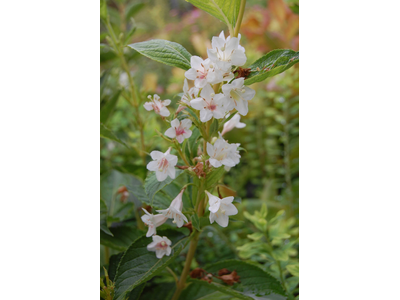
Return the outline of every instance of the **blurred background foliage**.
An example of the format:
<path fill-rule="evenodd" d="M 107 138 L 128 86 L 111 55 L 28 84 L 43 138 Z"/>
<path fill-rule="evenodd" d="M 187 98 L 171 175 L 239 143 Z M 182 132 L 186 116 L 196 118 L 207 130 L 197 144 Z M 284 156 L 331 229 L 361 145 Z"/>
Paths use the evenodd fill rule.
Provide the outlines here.
<path fill-rule="evenodd" d="M 299 142 L 299 75 L 298 64 L 282 74 L 251 86 L 257 92 L 255 98 L 249 102 L 249 114 L 240 120 L 248 125 L 242 129 L 235 129 L 223 136 L 231 143 L 240 143 L 247 151 L 241 151 L 241 162 L 224 176 L 224 184 L 234 190 L 233 194 L 241 199 L 239 213 L 226 229 L 216 226 L 209 226 L 203 231 L 199 249 L 192 267 L 202 266 L 223 259 L 240 258 L 254 262 L 272 274 L 285 285 L 291 300 L 298 296 L 298 248 Z M 119 58 L 110 47 L 105 26 L 101 22 L 100 41 L 101 123 L 114 133 L 116 138 L 127 145 L 104 138 L 100 139 L 101 200 L 105 205 L 101 214 L 101 224 L 103 229 L 109 227 L 113 236 L 101 230 L 101 266 L 110 265 L 110 259 L 125 249 L 139 235 L 131 233 L 133 228 L 143 229 L 140 219 L 142 204 L 122 187 L 143 181 L 147 173 L 144 161 L 148 162 L 151 158 L 146 153 L 156 150 L 165 151 L 168 147 L 164 140 L 156 135 L 155 129 L 163 133 L 166 129 L 156 114 L 145 111 L 142 106 L 148 94 L 157 94 L 163 99 L 171 99 L 174 110 L 183 86 L 184 70 L 167 66 L 142 56 L 126 46 L 123 53 L 132 77 L 138 89 L 139 110 L 143 123 L 142 130 L 137 124 L 135 107 L 129 102 L 129 80 Z M 126 44 L 159 38 L 176 42 L 184 46 L 191 54 L 206 57 L 206 48 L 211 48 L 211 38 L 224 30 L 228 36 L 227 27 L 214 17 L 182 0 L 153 0 L 140 2 L 135 0 L 106 1 L 111 25 L 117 36 L 123 34 Z M 298 51 L 299 41 L 299 5 L 297 0 L 248 0 L 241 30 L 241 44 L 246 48 L 247 62 L 245 67 L 273 49 L 292 49 Z M 183 266 L 184 256 L 184 251 L 171 268 L 179 274 Z M 151 291 L 151 284 L 160 283 L 170 285 L 162 278 L 157 277 L 146 286 L 142 297 Z M 161 191 L 172 199 L 175 191 Z M 141 146 L 140 130 L 144 134 L 144 147 Z"/>

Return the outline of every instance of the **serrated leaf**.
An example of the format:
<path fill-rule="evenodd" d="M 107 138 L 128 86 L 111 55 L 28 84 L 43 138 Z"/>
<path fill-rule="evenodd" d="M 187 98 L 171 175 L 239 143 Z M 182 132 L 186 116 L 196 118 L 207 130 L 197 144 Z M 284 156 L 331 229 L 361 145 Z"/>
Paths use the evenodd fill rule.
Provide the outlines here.
<path fill-rule="evenodd" d="M 119 89 L 110 100 L 101 108 L 100 113 L 100 122 L 104 124 L 106 124 L 106 123 L 110 117 L 118 101 L 119 97 L 121 91 Z"/>
<path fill-rule="evenodd" d="M 103 124 L 100 124 L 100 136 L 101 138 L 105 138 L 116 142 L 121 144 L 128 148 L 130 147 L 125 143 L 125 142 L 120 139 L 109 129 Z"/>
<path fill-rule="evenodd" d="M 278 280 L 271 275 L 255 265 L 239 260 L 226 260 L 214 264 L 204 268 L 207 272 L 216 273 L 221 269 L 226 268 L 230 270 L 235 270 L 240 278 L 240 283 L 232 286 L 232 289 L 238 291 L 247 296 L 257 299 L 259 299 L 255 297 L 276 295 L 276 299 L 286 299 L 284 290 Z"/>
<path fill-rule="evenodd" d="M 168 177 L 164 181 L 160 182 L 157 180 L 155 172 L 150 173 L 150 175 L 146 178 L 144 186 L 147 195 L 150 200 L 153 200 L 155 194 L 164 187 L 172 182 L 176 179 L 182 174 L 184 173 L 184 171 L 179 169 L 176 169 L 175 174 L 175 179 Z"/>
<path fill-rule="evenodd" d="M 238 17 L 240 5 L 240 0 L 232 0 L 228 1 L 224 0 L 187 0 L 188 2 L 212 15 L 227 24 L 229 28 L 234 28 Z"/>
<path fill-rule="evenodd" d="M 122 252 L 121 251 L 120 253 L 110 256 L 109 261 L 108 272 L 109 278 L 111 281 L 115 281 L 114 280 L 117 270 L 119 263 L 124 253 Z"/>
<path fill-rule="evenodd" d="M 138 52 L 143 55 L 153 60 L 172 66 L 187 70 L 191 68 L 190 62 L 191 54 L 181 45 L 177 43 L 159 39 L 152 40 L 143 42 L 135 43 L 127 45 Z"/>
<path fill-rule="evenodd" d="M 159 236 L 167 236 L 172 242 L 172 251 L 170 256 L 165 256 L 161 259 L 158 259 L 154 252 L 147 251 L 147 245 L 151 243 L 151 239 L 144 237 L 139 238 L 129 246 L 121 260 L 117 272 L 115 280 L 115 300 L 123 300 L 128 292 L 132 290 L 137 286 L 149 280 L 160 272 L 178 256 L 189 240 L 185 235 L 178 231 L 174 230 L 168 230 L 163 232 L 159 232 Z"/>
<path fill-rule="evenodd" d="M 169 207 L 171 201 L 164 196 L 162 195 L 156 194 L 154 198 L 155 199 L 150 199 L 145 190 L 143 185 L 140 183 L 136 184 L 131 184 L 127 185 L 127 188 L 129 192 L 133 194 L 143 203 L 147 205 L 149 205 L 156 209 L 165 209 Z"/>
<path fill-rule="evenodd" d="M 291 67 L 295 64 L 299 62 L 299 53 L 292 50 L 282 50 L 278 49 L 270 52 L 265 55 L 248 67 L 251 69 L 250 74 L 244 82 L 245 85 L 249 85 L 258 82 L 262 81 L 270 77 L 274 76 L 283 72 Z M 259 68 L 259 71 L 256 69 Z"/>

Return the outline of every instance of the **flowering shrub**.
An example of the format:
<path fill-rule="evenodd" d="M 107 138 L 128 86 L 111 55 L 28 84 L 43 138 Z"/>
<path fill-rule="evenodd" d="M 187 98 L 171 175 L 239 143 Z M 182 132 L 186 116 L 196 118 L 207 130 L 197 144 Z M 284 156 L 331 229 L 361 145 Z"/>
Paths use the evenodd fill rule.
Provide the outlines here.
<path fill-rule="evenodd" d="M 155 61 L 186 70 L 178 107 L 174 112 L 170 107 L 172 101 L 156 94 L 147 96 L 149 101 L 143 103 L 126 65 L 124 50 L 127 38 L 117 37 L 111 25 L 105 1 L 101 1 L 101 17 L 109 33 L 108 42 L 119 57 L 128 77 L 129 92 L 125 96 L 133 105 L 136 111 L 136 121 L 141 131 L 141 158 L 150 172 L 142 185 L 140 181 L 130 182 L 121 193 L 131 193 L 139 205 L 146 204 L 139 221 L 137 210 L 137 228 L 147 227 L 147 234 L 142 233 L 124 250 L 124 254 L 118 257 L 114 273 L 106 272 L 106 286 L 103 281 L 101 296 L 105 299 L 136 299 L 141 293 L 145 283 L 165 270 L 171 273 L 176 283 L 171 299 L 195 299 L 212 293 L 242 299 L 273 295 L 274 299 L 292 298 L 278 280 L 263 270 L 251 264 L 238 260 L 221 262 L 207 268 L 193 269 L 192 265 L 202 230 L 215 222 L 224 228 L 230 225 L 230 217 L 238 214 L 234 196 L 223 197 L 219 191 L 215 191 L 223 174 L 240 164 L 240 143 L 231 143 L 222 136 L 235 128 L 244 128 L 246 123 L 240 123 L 240 116 L 245 116 L 249 113 L 248 102 L 255 98 L 256 91 L 247 86 L 284 72 L 299 61 L 298 52 L 290 50 L 274 50 L 261 57 L 247 68 L 242 68 L 247 61 L 245 48 L 240 44 L 241 36 L 239 32 L 246 4 L 245 0 L 224 1 L 220 0 L 206 1 L 194 1 L 190 2 L 226 23 L 230 34 L 227 38 L 223 32 L 211 38 L 211 48 L 206 50 L 208 58 L 193 56 L 180 44 L 164 40 L 153 40 L 127 45 L 139 53 Z M 150 152 L 151 161 L 147 163 L 143 130 L 147 114 L 155 114 L 165 123 L 165 133 L 156 132 L 170 147 L 163 152 L 155 150 Z M 188 246 L 184 266 L 179 277 L 168 267 L 180 254 Z M 122 143 L 105 125 L 101 123 L 101 136 Z M 173 220 L 169 229 L 157 232 L 157 228 L 166 223 L 169 219 Z M 101 224 L 104 234 L 112 235 L 106 221 Z M 106 203 L 101 201 L 102 208 L 106 209 Z M 241 253 L 247 249 L 243 245 Z M 146 111 L 140 111 L 141 105 Z"/>

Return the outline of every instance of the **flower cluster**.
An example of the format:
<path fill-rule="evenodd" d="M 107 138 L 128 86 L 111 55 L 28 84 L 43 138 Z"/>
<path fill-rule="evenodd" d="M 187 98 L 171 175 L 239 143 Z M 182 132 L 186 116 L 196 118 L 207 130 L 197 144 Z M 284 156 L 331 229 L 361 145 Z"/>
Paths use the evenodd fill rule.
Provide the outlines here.
<path fill-rule="evenodd" d="M 184 169 L 190 176 L 196 176 L 203 181 L 216 168 L 223 166 L 227 170 L 237 165 L 240 161 L 239 144 L 230 143 L 222 137 L 234 128 L 242 128 L 247 125 L 240 122 L 240 117 L 248 114 L 248 103 L 255 95 L 255 91 L 245 85 L 245 78 L 236 76 L 240 76 L 241 72 L 235 73 L 236 69 L 246 63 L 245 49 L 240 45 L 240 37 L 225 37 L 223 30 L 219 36 L 212 37 L 212 48 L 207 50 L 208 58 L 204 59 L 193 55 L 190 60 L 191 68 L 185 72 L 183 91 L 178 108 L 172 117 L 165 119 L 171 115 L 168 107 L 172 100 L 161 100 L 158 95 L 148 97 L 151 101 L 144 104 L 146 110 L 153 111 L 161 116 L 164 121 L 169 123 L 169 127 L 163 135 L 159 133 L 164 139 L 172 143 L 186 166 L 177 166 L 178 161 L 178 157 L 170 153 L 171 147 L 164 153 L 154 150 L 150 154 L 152 161 L 148 163 L 147 170 L 154 171 L 158 181 L 164 181 L 169 177 L 174 180 L 177 167 Z M 148 227 L 147 237 L 153 236 L 153 242 L 147 246 L 149 251 L 155 251 L 158 258 L 171 254 L 171 241 L 166 237 L 156 236 L 156 228 L 161 225 L 169 218 L 174 219 L 173 223 L 180 227 L 188 220 L 182 212 L 183 205 L 182 200 L 184 188 L 180 193 L 171 203 L 168 209 L 156 211 L 160 214 L 154 215 L 144 210 L 143 221 Z M 234 197 L 218 197 L 203 189 L 200 198 L 208 201 L 209 219 L 211 224 L 215 222 L 224 227 L 228 226 L 229 217 L 238 213 L 237 209 L 232 203 Z M 204 150 L 197 149 L 197 153 L 193 153 L 193 145 L 189 145 L 192 157 L 187 157 L 180 145 L 192 136 L 192 125 L 198 128 L 204 142 Z M 215 123 L 223 129 L 218 138 L 213 136 L 218 130 L 210 132 L 210 125 Z M 190 88 L 188 80 L 192 81 L 194 86 Z"/>

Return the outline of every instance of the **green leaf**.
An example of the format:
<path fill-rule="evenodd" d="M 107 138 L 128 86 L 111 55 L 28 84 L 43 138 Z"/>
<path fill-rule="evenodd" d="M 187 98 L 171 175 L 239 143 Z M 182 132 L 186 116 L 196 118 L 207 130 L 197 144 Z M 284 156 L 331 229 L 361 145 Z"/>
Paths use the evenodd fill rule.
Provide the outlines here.
<path fill-rule="evenodd" d="M 119 97 L 121 91 L 119 89 L 114 95 L 101 109 L 100 112 L 100 122 L 104 124 L 106 124 L 106 123 L 110 117 L 118 101 Z"/>
<path fill-rule="evenodd" d="M 204 299 L 203 298 L 210 299 L 206 296 L 212 294 L 218 291 L 226 295 L 230 295 L 229 299 L 236 298 L 234 299 L 252 300 L 253 298 L 245 295 L 231 288 L 231 287 L 214 282 L 209 283 L 205 281 L 195 279 L 191 279 L 189 287 L 183 291 L 181 295 L 180 299 L 189 299 L 193 300 L 198 299 Z M 219 297 L 214 299 L 220 299 Z"/>
<path fill-rule="evenodd" d="M 160 182 L 157 180 L 155 172 L 150 173 L 150 175 L 146 178 L 144 187 L 147 195 L 150 200 L 153 200 L 154 196 L 156 193 L 167 185 L 168 185 L 176 179 L 182 174 L 184 173 L 184 171 L 176 168 L 175 179 L 168 177 L 164 181 Z"/>
<path fill-rule="evenodd" d="M 147 174 L 147 170 L 145 165 L 133 164 L 129 163 L 125 163 L 125 164 L 119 166 L 115 166 L 115 169 L 123 173 L 131 174 L 137 176 L 142 179 L 144 180 L 145 179 Z"/>
<path fill-rule="evenodd" d="M 262 81 L 270 77 L 274 76 L 283 72 L 291 67 L 295 64 L 299 62 L 299 53 L 292 50 L 282 50 L 278 49 L 270 52 L 259 59 L 250 66 L 248 67 L 251 69 L 250 74 L 244 82 L 246 86 L 247 85 Z M 258 67 L 260 71 L 257 70 Z"/>
<path fill-rule="evenodd" d="M 192 134 L 189 138 L 188 143 L 188 147 L 190 146 L 191 159 L 192 159 L 197 156 L 197 150 L 198 148 L 197 141 L 200 136 L 200 132 L 198 128 L 196 127 L 195 127 L 192 132 Z"/>
<path fill-rule="evenodd" d="M 151 59 L 171 66 L 178 67 L 182 69 L 187 70 L 191 68 L 190 62 L 191 54 L 182 46 L 180 44 L 168 41 L 166 40 L 157 39 L 148 41 L 136 43 L 127 45 L 132 48 L 141 54 Z"/>
<path fill-rule="evenodd" d="M 258 232 L 251 234 L 247 235 L 248 238 L 253 240 L 255 241 L 259 240 L 263 237 L 263 233 Z"/>
<path fill-rule="evenodd" d="M 159 233 L 160 236 L 167 236 L 172 242 L 172 251 L 170 256 L 165 256 L 161 259 L 158 259 L 154 252 L 147 251 L 147 245 L 151 243 L 152 239 L 144 237 L 138 239 L 125 251 L 118 268 L 115 280 L 115 300 L 123 300 L 128 292 L 132 290 L 137 286 L 149 280 L 160 272 L 178 256 L 189 240 L 185 235 L 178 231 L 174 230 L 167 230 Z"/>
<path fill-rule="evenodd" d="M 286 268 L 293 276 L 295 276 L 299 277 L 299 264 L 290 264 L 292 265 L 287 265 Z"/>
<path fill-rule="evenodd" d="M 113 236 L 112 232 L 109 229 L 107 225 L 107 221 L 108 209 L 106 203 L 103 201 L 105 200 L 100 199 L 100 229 L 105 233 L 109 235 Z"/>
<path fill-rule="evenodd" d="M 200 231 L 200 221 L 198 215 L 195 213 L 192 217 L 191 219 L 193 227 L 198 231 Z"/>
<path fill-rule="evenodd" d="M 210 137 L 213 137 L 218 131 L 218 120 L 216 119 L 214 119 L 210 127 Z"/>
<path fill-rule="evenodd" d="M 130 147 L 125 143 L 125 142 L 120 139 L 109 129 L 103 124 L 100 124 L 100 136 L 101 138 L 105 138 L 116 142 L 121 144 L 128 148 Z"/>
<path fill-rule="evenodd" d="M 215 169 L 206 177 L 206 188 L 204 189 L 208 190 L 212 188 L 222 177 L 225 172 L 225 170 L 223 166 L 220 167 Z"/>
<path fill-rule="evenodd" d="M 125 16 L 125 20 L 128 21 L 130 20 L 130 18 L 137 14 L 139 11 L 145 7 L 145 3 L 135 3 L 128 8 Z"/>
<path fill-rule="evenodd" d="M 144 288 L 146 284 L 147 283 L 144 283 L 136 287 L 131 291 L 129 295 L 128 300 L 139 300 Z"/>
<path fill-rule="evenodd" d="M 270 298 L 273 294 L 276 299 L 286 299 L 286 297 L 281 297 L 278 295 L 285 296 L 285 293 L 281 285 L 277 279 L 257 266 L 240 260 L 225 260 L 204 268 L 209 272 L 216 273 L 221 269 L 226 268 L 229 270 L 235 270 L 240 278 L 240 283 L 232 286 L 233 290 L 239 291 L 243 294 L 254 299 L 260 299 L 258 297 L 270 295 Z"/>
<path fill-rule="evenodd" d="M 122 252 L 121 251 L 120 253 L 110 256 L 109 261 L 108 272 L 109 278 L 111 281 L 115 281 L 114 280 L 117 270 L 119 263 L 124 253 Z"/>
<path fill-rule="evenodd" d="M 168 198 L 163 195 L 157 194 L 155 195 L 154 199 L 150 199 L 141 183 L 133 183 L 126 186 L 129 192 L 133 194 L 143 203 L 147 205 L 149 205 L 156 209 L 164 209 L 168 208 L 171 202 Z"/>
<path fill-rule="evenodd" d="M 136 228 L 133 223 L 119 223 L 114 225 L 109 228 L 113 235 L 113 236 L 108 235 L 101 231 L 100 234 L 100 244 L 121 251 L 125 251 L 133 241 L 145 233 Z"/>
<path fill-rule="evenodd" d="M 238 17 L 240 5 L 240 0 L 232 0 L 228 1 L 224 0 L 187 0 L 188 2 L 212 15 L 222 21 L 226 23 L 230 29 L 230 30 L 234 28 Z"/>

